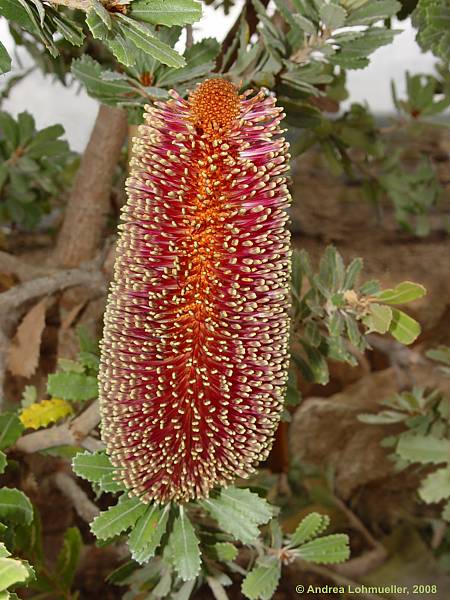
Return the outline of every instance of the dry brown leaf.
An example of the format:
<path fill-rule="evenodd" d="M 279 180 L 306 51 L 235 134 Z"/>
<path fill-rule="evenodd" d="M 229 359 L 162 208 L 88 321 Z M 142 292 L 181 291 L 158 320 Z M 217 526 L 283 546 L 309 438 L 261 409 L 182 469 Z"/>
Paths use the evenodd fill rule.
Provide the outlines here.
<path fill-rule="evenodd" d="M 35 373 L 39 360 L 41 339 L 43 331 L 45 327 L 45 317 L 48 300 L 44 298 L 29 310 L 22 320 L 11 343 L 8 359 L 8 368 L 11 373 L 16 376 L 29 377 Z"/>

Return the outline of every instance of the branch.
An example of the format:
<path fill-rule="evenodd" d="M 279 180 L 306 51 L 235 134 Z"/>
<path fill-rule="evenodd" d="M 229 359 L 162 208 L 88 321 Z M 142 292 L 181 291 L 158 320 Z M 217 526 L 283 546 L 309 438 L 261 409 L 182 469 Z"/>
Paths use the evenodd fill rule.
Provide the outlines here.
<path fill-rule="evenodd" d="M 105 285 L 104 278 L 100 270 L 81 269 L 77 269 L 56 271 L 51 275 L 40 277 L 23 283 L 8 290 L 0 295 L 0 314 L 6 315 L 6 311 L 16 308 L 29 301 L 45 295 L 49 295 L 57 291 L 70 287 L 78 285 L 83 285 L 89 287 L 99 287 Z"/>
<path fill-rule="evenodd" d="M 97 117 L 90 139 L 81 161 L 68 201 L 53 257 L 55 264 L 67 267 L 78 266 L 81 262 L 92 259 L 98 250 L 106 224 L 110 207 L 110 197 L 113 178 L 127 131 L 127 118 L 124 110 L 101 105 Z"/>
<path fill-rule="evenodd" d="M 84 440 L 92 430 L 96 427 L 100 420 L 99 407 L 98 401 L 94 401 L 89 407 L 73 420 L 65 423 L 31 433 L 25 435 L 18 439 L 13 449 L 26 453 L 31 453 L 61 445 L 83 445 Z"/>
<path fill-rule="evenodd" d="M 62 471 L 59 471 L 52 476 L 51 480 L 64 496 L 70 500 L 76 512 L 82 519 L 88 523 L 90 523 L 100 512 L 97 506 L 92 502 L 84 491 L 78 485 L 71 475 Z"/>
<path fill-rule="evenodd" d="M 0 272 L 16 276 L 20 281 L 24 281 L 49 274 L 54 270 L 44 267 L 40 267 L 28 264 L 16 256 L 13 255 L 6 252 L 0 251 Z"/>

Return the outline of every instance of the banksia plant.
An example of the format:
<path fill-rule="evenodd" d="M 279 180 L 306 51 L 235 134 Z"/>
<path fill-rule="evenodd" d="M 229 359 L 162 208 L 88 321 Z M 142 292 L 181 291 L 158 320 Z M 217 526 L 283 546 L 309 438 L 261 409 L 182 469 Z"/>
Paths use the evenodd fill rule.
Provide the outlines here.
<path fill-rule="evenodd" d="M 253 473 L 258 462 L 268 456 L 283 407 L 288 365 L 290 254 L 286 209 L 290 200 L 285 178 L 288 146 L 280 128 L 282 110 L 267 91 L 239 93 L 233 83 L 220 79 L 209 79 L 200 84 L 185 100 L 173 91 L 169 101 L 150 107 L 134 142 L 132 172 L 127 184 L 128 202 L 124 208 L 114 276 L 106 312 L 100 371 L 102 434 L 112 461 L 129 492 L 145 501 L 182 502 L 207 496 L 211 489 Z"/>

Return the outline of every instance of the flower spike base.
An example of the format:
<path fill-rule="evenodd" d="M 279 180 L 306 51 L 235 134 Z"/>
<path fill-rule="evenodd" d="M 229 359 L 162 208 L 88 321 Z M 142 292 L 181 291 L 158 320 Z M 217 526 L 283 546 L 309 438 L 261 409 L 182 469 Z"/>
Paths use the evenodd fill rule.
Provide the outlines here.
<path fill-rule="evenodd" d="M 128 202 L 124 208 L 114 276 L 106 313 L 100 372 L 102 435 L 110 456 L 130 494 L 140 496 L 144 501 L 183 502 L 207 496 L 212 488 L 253 473 L 258 462 L 267 457 L 282 410 L 288 366 L 290 249 L 286 209 L 290 202 L 284 174 L 287 169 L 287 144 L 281 135 L 282 110 L 266 91 L 239 95 L 234 85 L 222 79 L 208 79 L 197 87 L 186 101 L 173 91 L 170 100 L 150 108 L 134 142 L 134 162 L 128 184 Z"/>

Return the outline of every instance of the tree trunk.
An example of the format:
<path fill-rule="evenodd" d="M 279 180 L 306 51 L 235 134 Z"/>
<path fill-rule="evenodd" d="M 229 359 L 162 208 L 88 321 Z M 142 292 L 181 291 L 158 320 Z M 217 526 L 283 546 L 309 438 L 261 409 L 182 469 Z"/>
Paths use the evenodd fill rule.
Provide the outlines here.
<path fill-rule="evenodd" d="M 97 117 L 89 142 L 80 163 L 69 198 L 53 257 L 55 263 L 64 267 L 75 267 L 84 261 L 92 259 L 98 250 L 108 216 L 110 205 L 110 194 L 114 174 L 127 131 L 127 123 L 126 114 L 124 110 L 101 105 Z"/>

